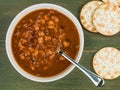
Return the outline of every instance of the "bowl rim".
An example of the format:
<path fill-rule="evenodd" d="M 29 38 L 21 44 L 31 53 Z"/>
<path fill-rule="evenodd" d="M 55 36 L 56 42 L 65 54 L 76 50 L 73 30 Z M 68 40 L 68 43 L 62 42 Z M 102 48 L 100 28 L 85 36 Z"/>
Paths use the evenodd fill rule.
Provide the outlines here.
<path fill-rule="evenodd" d="M 46 3 L 42 3 L 40 4 L 36 4 L 28 7 L 21 11 L 21 12 L 17 14 L 10 24 L 10 27 L 9 25 L 8 30 L 6 36 L 6 40 L 5 45 L 6 51 L 8 58 L 12 65 L 15 69 L 18 72 L 23 76 L 28 79 L 33 80 L 31 81 L 42 82 L 50 82 L 55 81 L 64 77 L 70 73 L 75 67 L 74 65 L 69 66 L 66 70 L 56 75 L 49 77 L 37 77 L 30 74 L 21 68 L 16 61 L 13 55 L 12 50 L 11 41 L 12 35 L 16 26 L 21 19 L 26 15 L 33 11 L 43 9 L 53 9 L 67 16 L 75 25 L 77 29 L 79 34 L 80 44 L 80 48 L 77 56 L 75 61 L 78 63 L 80 60 L 83 52 L 84 46 L 84 37 L 83 30 L 81 25 L 77 19 L 71 12 L 64 8 L 60 6 L 55 4 Z"/>

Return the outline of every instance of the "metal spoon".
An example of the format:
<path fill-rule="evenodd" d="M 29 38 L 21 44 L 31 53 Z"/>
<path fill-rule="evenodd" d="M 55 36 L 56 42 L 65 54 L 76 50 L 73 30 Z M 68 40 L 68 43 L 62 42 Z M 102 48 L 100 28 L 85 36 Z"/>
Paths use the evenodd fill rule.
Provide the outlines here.
<path fill-rule="evenodd" d="M 90 78 L 90 79 L 96 86 L 101 87 L 103 86 L 105 82 L 104 83 L 104 79 L 95 74 L 87 69 L 81 65 L 77 63 L 71 58 L 60 49 L 58 49 L 57 52 L 64 57 L 74 65 L 79 69 L 87 76 Z"/>

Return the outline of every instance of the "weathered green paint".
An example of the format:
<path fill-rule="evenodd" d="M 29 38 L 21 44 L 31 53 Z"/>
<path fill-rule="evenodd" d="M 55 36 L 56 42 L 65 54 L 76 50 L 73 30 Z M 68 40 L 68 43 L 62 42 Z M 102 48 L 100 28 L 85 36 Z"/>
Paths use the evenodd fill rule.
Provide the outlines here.
<path fill-rule="evenodd" d="M 95 87 L 89 79 L 80 71 L 76 68 L 68 75 L 65 77 L 57 81 L 49 83 L 39 83 L 31 81 L 25 78 L 18 73 L 16 71 L 12 66 L 10 63 L 6 54 L 5 47 L 5 38 L 7 30 L 8 27 L 13 18 L 22 10 L 27 7 L 34 4 L 43 3 L 51 3 L 56 4 L 62 6 L 67 9 L 74 14 L 77 18 L 79 21 L 79 13 L 82 6 L 90 0 L 0 0 L 0 90 L 118 90 L 120 87 L 120 78 L 118 78 L 114 80 L 105 80 L 106 82 L 104 87 L 100 88 Z M 80 62 L 79 63 L 86 67 L 94 72 L 93 68 L 92 67 L 92 59 L 97 50 L 98 50 L 103 47 L 108 46 L 112 46 L 116 48 L 120 49 L 120 33 L 112 37 L 108 37 L 97 34 L 91 33 L 87 31 L 83 28 L 84 33 L 85 37 L 85 43 L 84 52 Z"/>

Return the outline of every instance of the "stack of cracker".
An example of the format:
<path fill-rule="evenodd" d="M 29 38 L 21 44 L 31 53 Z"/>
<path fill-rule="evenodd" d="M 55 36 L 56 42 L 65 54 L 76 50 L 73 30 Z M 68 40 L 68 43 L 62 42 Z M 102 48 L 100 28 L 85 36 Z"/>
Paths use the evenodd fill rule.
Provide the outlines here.
<path fill-rule="evenodd" d="M 82 24 L 88 31 L 96 33 L 98 32 L 99 33 L 106 36 L 111 36 L 117 34 L 120 30 L 120 7 L 119 9 L 120 4 L 120 0 L 103 0 L 103 2 L 98 0 L 94 1 L 96 0 L 92 1 L 91 1 L 84 5 L 80 13 L 80 19 Z"/>
<path fill-rule="evenodd" d="M 120 0 L 103 0 L 101 1 L 97 0 L 93 0 L 85 4 L 81 10 L 80 15 L 80 19 L 81 23 L 84 27 L 87 30 L 94 33 L 99 33 L 106 36 L 112 36 L 116 34 L 120 31 L 120 7 L 119 9 L 120 4 Z M 105 79 L 114 79 L 120 76 L 120 51 L 117 49 L 113 47 L 106 47 L 104 48 L 103 48 L 96 53 L 93 59 L 93 67 L 96 73 L 100 76 Z"/>

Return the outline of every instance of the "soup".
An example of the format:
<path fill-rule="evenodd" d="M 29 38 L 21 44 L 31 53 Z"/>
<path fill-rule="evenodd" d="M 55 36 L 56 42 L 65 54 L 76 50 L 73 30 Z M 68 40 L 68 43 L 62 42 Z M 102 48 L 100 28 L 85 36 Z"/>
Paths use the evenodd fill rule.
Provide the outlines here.
<path fill-rule="evenodd" d="M 61 48 L 67 54 L 72 58 L 75 59 L 76 56 L 79 50 L 80 41 L 77 29 L 74 24 L 69 18 L 57 11 L 52 9 L 40 9 L 42 10 L 37 10 L 30 13 L 22 18 L 16 26 L 12 36 L 12 40 L 11 44 L 12 46 L 12 50 L 14 57 L 16 61 L 22 69 L 31 74 L 35 76 L 42 77 L 49 77 L 58 74 L 63 71 L 70 66 L 70 62 L 56 52 L 58 48 Z"/>

